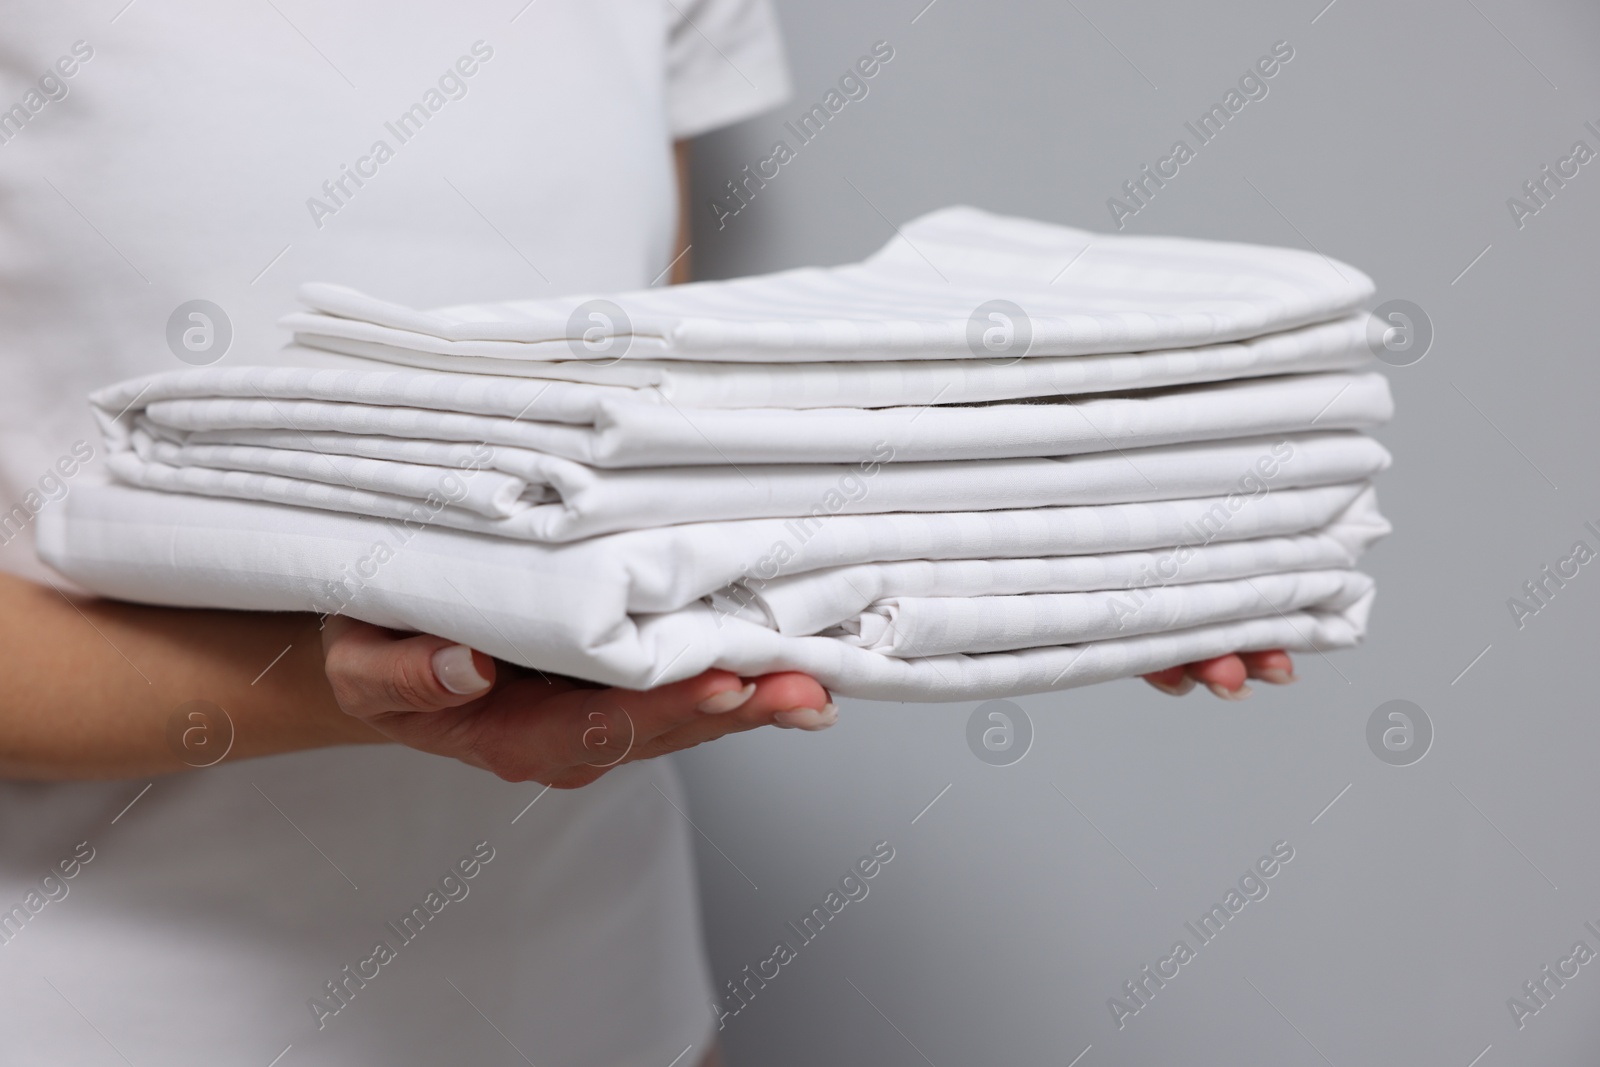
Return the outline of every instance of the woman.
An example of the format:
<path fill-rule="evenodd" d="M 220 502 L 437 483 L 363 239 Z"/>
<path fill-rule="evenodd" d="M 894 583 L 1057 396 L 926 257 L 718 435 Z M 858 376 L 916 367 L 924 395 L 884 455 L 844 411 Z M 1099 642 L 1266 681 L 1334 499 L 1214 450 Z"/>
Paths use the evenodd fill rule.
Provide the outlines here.
<path fill-rule="evenodd" d="M 748 680 L 717 672 L 641 694 L 533 677 L 437 637 L 396 635 L 346 619 L 169 610 L 76 598 L 32 558 L 29 516 L 98 471 L 98 442 L 83 395 L 114 379 L 181 366 L 165 332 L 174 308 L 202 297 L 231 318 L 234 363 L 272 362 L 273 318 L 292 307 L 295 282 L 324 277 L 415 304 L 638 287 L 687 271 L 683 192 L 687 139 L 774 106 L 789 88 L 766 0 L 541 0 L 537 3 L 274 3 L 226 7 L 193 0 L 102 7 L 21 0 L 1 59 L 17 105 L 0 114 L 0 316 L 7 384 L 0 396 L 1 539 L 0 642 L 9 686 L 0 719 L 0 983 L 8 1008 L 0 1049 L 5 1062 L 384 1063 L 694 1064 L 714 1056 L 710 984 L 701 952 L 684 800 L 667 763 L 649 758 L 763 724 L 823 729 L 837 717 L 824 688 L 795 673 Z M 1241 694 L 1246 674 L 1287 681 L 1288 657 L 1275 653 L 1173 669 L 1151 680 L 1171 693 L 1203 680 L 1220 694 Z"/>

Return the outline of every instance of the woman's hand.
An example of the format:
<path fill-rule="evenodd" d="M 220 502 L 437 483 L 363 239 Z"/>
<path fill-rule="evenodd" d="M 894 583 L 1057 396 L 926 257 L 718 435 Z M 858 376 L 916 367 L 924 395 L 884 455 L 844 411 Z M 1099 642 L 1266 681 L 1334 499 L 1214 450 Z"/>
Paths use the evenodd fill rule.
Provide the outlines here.
<path fill-rule="evenodd" d="M 1253 692 L 1245 682 L 1248 677 L 1284 686 L 1296 680 L 1291 657 L 1281 649 L 1231 654 L 1178 666 L 1142 676 L 1155 688 L 1175 696 L 1182 696 L 1194 688 L 1197 682 L 1205 685 L 1217 697 L 1228 700 L 1243 700 Z"/>
<path fill-rule="evenodd" d="M 798 673 L 773 674 L 747 681 L 721 669 L 647 691 L 594 687 L 566 678 L 550 678 L 499 663 L 479 652 L 434 636 L 399 636 L 381 628 L 342 617 L 327 618 L 323 633 L 326 673 L 335 698 L 344 711 L 394 741 L 429 753 L 452 757 L 512 781 L 534 780 L 563 789 L 591 783 L 612 767 L 673 752 L 766 724 L 819 731 L 838 720 L 828 692 L 812 678 Z"/>

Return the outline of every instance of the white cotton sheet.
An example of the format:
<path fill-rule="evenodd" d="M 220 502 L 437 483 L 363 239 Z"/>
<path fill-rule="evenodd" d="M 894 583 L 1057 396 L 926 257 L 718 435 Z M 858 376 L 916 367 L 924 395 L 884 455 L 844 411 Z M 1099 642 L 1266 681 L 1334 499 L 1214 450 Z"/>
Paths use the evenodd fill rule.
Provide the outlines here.
<path fill-rule="evenodd" d="M 1257 492 L 1365 480 L 1389 466 L 1389 453 L 1375 441 L 1354 432 L 1311 433 L 1042 458 L 948 462 L 894 462 L 891 450 L 863 464 L 797 464 L 604 470 L 522 449 L 286 431 L 217 431 L 204 434 L 205 444 L 163 440 L 136 426 L 127 449 L 110 456 L 111 471 L 128 484 L 431 523 L 521 540 L 562 541 L 650 526 L 732 519 L 896 512 L 936 512 L 1115 503 Z"/>
<path fill-rule="evenodd" d="M 1266 575 L 1223 582 L 1205 582 L 1127 590 L 976 597 L 894 597 L 875 602 L 867 611 L 822 634 L 894 658 L 908 659 L 964 653 L 986 653 L 1115 639 L 1305 610 L 1337 614 L 1365 601 L 1373 590 L 1372 578 L 1353 570 L 1322 570 Z"/>
<path fill-rule="evenodd" d="M 972 359 L 975 355 L 1070 356 L 1216 344 L 1345 316 L 1374 293 L 1370 278 L 1354 268 L 1309 251 L 1177 238 L 1108 235 L 954 206 L 909 221 L 889 244 L 863 263 L 616 294 L 583 294 L 419 311 L 324 282 L 302 286 L 301 297 L 315 312 L 285 320 L 304 344 L 339 338 L 439 354 L 579 362 L 594 357 L 580 342 L 585 334 L 627 342 L 606 345 L 601 360 L 710 360 L 720 362 L 782 362 Z M 975 311 L 997 297 L 1011 302 L 1022 315 L 970 325 Z M 430 341 L 364 332 L 350 323 L 377 325 L 388 330 L 451 343 L 444 352 Z M 591 317 L 581 307 L 598 296 L 616 308 Z M 1001 329 L 984 344 L 983 334 L 991 325 Z"/>
<path fill-rule="evenodd" d="M 116 486 L 82 485 L 38 517 L 41 554 L 65 575 L 96 593 L 149 603 L 256 610 L 338 611 L 386 626 L 437 633 L 525 666 L 638 689 L 663 684 L 718 666 L 749 676 L 789 668 L 811 672 L 839 695 L 908 700 L 965 700 L 1073 687 L 1141 673 L 1230 651 L 1280 647 L 1301 651 L 1347 647 L 1363 634 L 1371 593 L 1349 600 L 1355 578 L 1327 587 L 1323 599 L 1267 591 L 1254 617 L 1198 623 L 1181 630 L 1014 651 L 901 658 L 826 636 L 792 636 L 715 608 L 706 598 L 738 581 L 754 589 L 775 578 L 892 561 L 1035 559 L 1139 552 L 1187 543 L 1236 545 L 1243 554 L 1261 538 L 1260 568 L 1283 557 L 1279 539 L 1315 533 L 1356 551 L 1384 527 L 1369 486 L 1358 484 L 1272 491 L 1261 496 L 949 514 L 837 515 L 810 525 L 775 519 L 683 525 L 627 532 L 561 545 L 541 545 L 431 527 L 418 530 L 365 517 Z M 1181 618 L 1206 619 L 1207 607 L 1191 596 Z M 1180 585 L 1161 592 L 1184 601 Z"/>
<path fill-rule="evenodd" d="M 1062 395 L 1079 395 L 1293 373 L 1353 369 L 1373 364 L 1367 333 L 1370 315 L 1362 312 L 1332 321 L 1228 343 L 1140 352 L 1048 357 L 755 364 L 680 360 L 579 361 L 528 358 L 520 345 L 508 342 L 453 342 L 357 321 L 292 314 L 281 323 L 294 330 L 300 359 L 308 362 L 313 349 L 433 371 L 556 380 L 648 391 L 684 408 L 869 408 L 985 402 Z M 322 327 L 339 330 L 337 334 L 315 332 Z M 502 354 L 464 354 L 486 350 Z"/>
<path fill-rule="evenodd" d="M 1363 433 L 1389 420 L 1393 399 L 1368 347 L 1370 279 L 1312 252 L 1203 241 L 1105 235 L 954 207 L 912 221 L 864 263 L 662 289 L 484 303 L 421 312 L 326 283 L 301 289 L 309 309 L 287 317 L 307 366 L 219 366 L 173 372 L 111 386 L 91 397 L 119 486 L 82 486 L 39 520 L 41 554 L 77 582 L 104 595 L 185 606 L 337 613 L 449 637 L 529 668 L 645 689 L 719 666 L 741 674 L 805 670 L 841 695 L 934 701 L 1001 696 L 1088 684 L 1238 650 L 1343 648 L 1362 638 L 1373 583 L 1353 567 L 1386 528 L 1369 484 L 1390 456 Z"/>
<path fill-rule="evenodd" d="M 603 468 L 780 463 L 860 463 L 882 458 L 887 447 L 897 462 L 936 461 L 1052 456 L 1324 429 L 1367 429 L 1384 423 L 1393 412 L 1386 378 L 1373 372 L 1293 375 L 1033 403 L 869 409 L 687 409 L 674 404 L 641 402 L 637 392 L 584 384 L 407 371 L 310 370 L 297 368 L 239 367 L 184 370 L 121 383 L 91 396 L 111 449 L 127 450 L 131 415 L 168 430 L 190 433 L 266 429 L 488 444 L 536 451 Z"/>
<path fill-rule="evenodd" d="M 1353 568 L 1367 547 L 1390 531 L 1389 525 L 1375 511 L 1351 508 L 1330 524 L 1310 532 L 1280 536 L 1263 536 L 1240 542 L 1203 540 L 1212 534 L 1205 526 L 1189 531 L 1183 543 L 1164 549 L 1018 559 L 903 560 L 820 569 L 771 579 L 739 581 L 711 596 L 715 610 L 762 624 L 790 636 L 812 635 L 849 622 L 878 604 L 909 599 L 976 597 L 997 598 L 1043 593 L 1125 592 L 1134 606 L 1141 604 L 1144 590 L 1194 582 L 1214 582 L 1299 571 Z"/>

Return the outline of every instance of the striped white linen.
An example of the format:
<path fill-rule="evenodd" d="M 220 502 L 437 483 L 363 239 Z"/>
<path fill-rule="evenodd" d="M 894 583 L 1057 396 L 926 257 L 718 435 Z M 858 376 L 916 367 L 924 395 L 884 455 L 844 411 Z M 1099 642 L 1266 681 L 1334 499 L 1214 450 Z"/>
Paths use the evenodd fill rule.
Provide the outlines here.
<path fill-rule="evenodd" d="M 518 354 L 487 357 L 461 354 L 449 342 L 353 320 L 337 320 L 341 335 L 296 332 L 304 357 L 308 348 L 435 371 L 558 380 L 648 391 L 647 398 L 695 408 L 870 408 L 982 402 L 1063 395 L 1078 395 L 1283 374 L 1356 368 L 1373 362 L 1366 335 L 1370 316 L 1363 312 L 1335 320 L 1239 341 L 1186 348 L 1062 357 L 1003 358 L 747 364 L 691 360 L 534 360 Z M 301 319 L 291 315 L 285 322 L 298 330 Z"/>
<path fill-rule="evenodd" d="M 859 564 L 736 582 L 713 594 L 710 602 L 719 612 L 744 618 L 793 636 L 815 634 L 834 628 L 860 628 L 856 618 L 880 605 L 912 598 L 1005 598 L 1044 593 L 1126 592 L 1125 602 L 1108 607 L 1108 615 L 1123 615 L 1146 602 L 1142 590 L 1192 582 L 1218 582 L 1269 574 L 1354 567 L 1366 548 L 1389 530 L 1374 509 L 1349 508 L 1335 521 L 1310 532 L 1250 537 L 1242 541 L 1207 540 L 1215 531 L 1207 523 L 1190 530 L 1183 547 L 1017 559 L 918 559 Z"/>
<path fill-rule="evenodd" d="M 1367 601 L 1374 585 L 1369 577 L 1354 570 L 1319 570 L 1306 572 L 1274 573 L 1232 581 L 1151 587 L 1136 598 L 1126 590 L 978 597 L 885 598 L 842 626 L 822 632 L 845 643 L 902 659 L 1066 645 L 1183 630 L 1204 625 L 1255 618 L 1266 612 L 1290 612 L 1308 609 L 1335 615 Z"/>
<path fill-rule="evenodd" d="M 132 451 L 113 453 L 110 466 L 125 482 L 153 488 L 299 505 L 400 520 L 420 514 L 441 525 L 524 540 L 559 541 L 665 524 L 749 518 L 995 509 L 1127 502 L 1227 494 L 1245 481 L 1261 488 L 1305 487 L 1371 478 L 1389 465 L 1388 452 L 1370 438 L 1354 433 L 1297 434 L 1058 457 L 959 462 L 778 465 L 603 470 L 524 450 L 321 434 L 282 442 L 302 448 L 172 443 L 135 431 Z M 349 454 L 425 452 L 432 465 Z M 1256 464 L 1266 459 L 1276 467 L 1272 479 L 1249 478 Z M 464 469 L 481 461 L 494 469 Z"/>
<path fill-rule="evenodd" d="M 284 320 L 303 343 L 316 344 L 319 336 L 379 340 L 348 325 L 370 323 L 416 339 L 384 342 L 404 348 L 476 357 L 565 361 L 593 359 L 579 342 L 587 329 L 628 342 L 603 347 L 605 361 L 634 359 L 775 362 L 972 359 L 968 328 L 973 312 L 992 299 L 1007 299 L 1023 311 L 1032 343 L 1006 356 L 1064 356 L 1204 345 L 1253 337 L 1343 316 L 1374 293 L 1369 277 L 1347 264 L 1299 250 L 1179 238 L 1109 235 L 953 206 L 907 222 L 884 248 L 862 263 L 615 294 L 581 294 L 419 311 L 325 282 L 303 285 L 300 297 L 314 311 Z M 577 312 L 591 300 L 604 299 L 623 312 L 594 319 Z"/>
<path fill-rule="evenodd" d="M 280 372 L 237 376 L 233 398 L 161 399 L 207 372 L 182 372 L 181 379 L 128 384 L 97 399 L 115 476 L 127 483 L 167 491 L 249 499 L 430 523 L 524 540 L 559 541 L 654 525 L 714 520 L 896 511 L 938 512 L 1182 498 L 1227 493 L 1263 463 L 1273 476 L 1257 480 L 1263 490 L 1367 479 L 1388 465 L 1387 451 L 1367 436 L 1333 427 L 1375 424 L 1390 403 L 1381 376 L 1298 378 L 1170 395 L 1102 398 L 1079 404 L 902 409 L 875 412 L 876 439 L 857 434 L 856 462 L 755 463 L 717 423 L 758 413 L 715 410 L 683 416 L 715 450 L 714 433 L 728 440 L 726 463 L 662 467 L 596 467 L 508 440 L 546 428 L 532 421 L 459 413 L 447 432 L 455 438 L 418 436 L 439 425 L 430 412 L 413 408 L 293 399 L 313 390 L 278 388 L 279 400 L 263 397 Z M 952 441 L 930 441 L 918 431 L 923 418 L 930 429 L 955 426 L 959 441 L 990 449 L 1010 435 L 1043 456 L 985 459 L 920 459 L 950 453 Z M 813 439 L 830 459 L 849 454 L 842 424 L 860 412 L 784 412 L 818 425 Z M 356 375 L 342 395 L 369 397 L 368 376 Z M 659 440 L 628 447 L 663 459 L 669 446 Z M 1176 427 L 1171 409 L 1187 405 L 1188 425 Z"/>
<path fill-rule="evenodd" d="M 902 462 L 990 459 L 1061 455 L 1323 429 L 1371 429 L 1388 420 L 1393 406 L 1385 377 L 1372 372 L 1307 374 L 1018 404 L 940 405 L 871 409 L 691 409 L 593 385 L 410 371 L 350 371 L 241 367 L 184 370 L 126 382 L 96 393 L 92 399 L 112 448 L 124 449 L 132 416 L 206 444 L 212 431 L 284 430 L 284 444 L 314 432 L 521 448 L 604 468 L 801 463 L 861 463 L 890 450 Z"/>
<path fill-rule="evenodd" d="M 109 386 L 91 397 L 118 486 L 82 486 L 39 518 L 41 555 L 80 584 L 103 594 L 176 605 L 345 613 L 387 626 L 438 633 L 531 668 L 641 689 L 719 667 L 745 675 L 803 669 L 840 695 L 936 701 L 1001 696 L 1087 684 L 1238 650 L 1345 648 L 1363 636 L 1374 584 L 1354 567 L 1386 529 L 1369 484 L 1391 459 L 1366 433 L 1389 420 L 1393 400 L 1367 346 L 1369 280 L 1353 268 L 1308 252 L 1192 240 L 1106 236 L 955 207 L 909 222 L 886 248 L 862 263 L 666 289 L 412 310 L 328 284 L 303 288 L 310 309 L 285 319 L 311 366 L 220 366 L 177 371 Z"/>
<path fill-rule="evenodd" d="M 1356 550 L 1387 529 L 1368 486 L 1359 484 L 1281 490 L 1231 503 L 1228 498 L 945 514 L 839 515 L 811 526 L 782 518 L 671 526 L 548 545 L 329 512 L 116 486 L 82 486 L 38 518 L 42 557 L 75 580 L 101 594 L 149 603 L 259 610 L 341 611 L 386 626 L 439 633 L 525 666 L 636 688 L 664 684 L 716 666 L 749 676 L 781 669 L 808 670 L 837 694 L 895 700 L 968 700 L 1086 685 L 1241 649 L 1329 650 L 1354 645 L 1364 631 L 1372 596 L 1355 576 L 1320 587 L 1323 597 L 1260 582 L 1259 610 L 1242 619 L 1213 591 L 1179 577 L 1160 591 L 1192 625 L 1167 631 L 1000 652 L 951 653 L 904 659 L 829 636 L 792 635 L 716 606 L 711 595 L 739 583 L 755 588 L 779 574 L 804 576 L 825 568 L 936 560 L 1011 561 L 1025 568 L 1052 568 L 1063 554 L 1112 575 L 1126 564 L 1111 557 L 1198 542 L 1236 547 L 1243 572 L 1278 573 L 1286 538 L 1307 536 Z"/>

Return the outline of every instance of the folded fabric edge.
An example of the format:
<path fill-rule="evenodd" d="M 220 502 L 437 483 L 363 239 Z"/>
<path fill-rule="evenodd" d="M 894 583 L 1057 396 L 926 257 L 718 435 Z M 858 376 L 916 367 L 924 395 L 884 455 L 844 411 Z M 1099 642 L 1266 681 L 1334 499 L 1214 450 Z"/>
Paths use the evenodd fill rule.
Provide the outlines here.
<path fill-rule="evenodd" d="M 574 599 L 577 588 L 545 588 L 511 572 L 476 574 L 458 570 L 447 602 L 416 594 L 431 566 L 430 553 L 402 552 L 381 559 L 344 613 L 386 627 L 432 631 L 522 665 L 630 688 L 650 688 L 718 667 L 748 676 L 789 668 L 811 672 L 838 694 L 877 699 L 959 700 L 1018 695 L 1090 684 L 1238 650 L 1280 647 L 1302 651 L 1347 647 L 1361 638 L 1371 597 L 1339 613 L 1300 612 L 1179 632 L 1016 652 L 897 661 L 823 637 L 790 638 L 736 619 L 719 618 L 703 603 L 655 616 L 629 616 L 617 598 L 619 590 L 593 589 L 587 602 Z M 176 606 L 281 611 L 322 611 L 333 580 L 349 575 L 348 553 L 376 523 L 350 519 L 314 524 L 325 536 L 299 535 L 293 548 L 250 558 L 236 549 L 258 536 L 271 507 L 230 503 L 193 510 L 229 525 L 210 529 L 152 521 L 164 501 L 129 497 L 140 491 L 106 488 L 98 511 L 145 517 L 110 520 L 64 514 L 92 488 L 85 487 L 39 518 L 41 558 L 88 590 L 120 599 Z M 590 627 L 569 633 L 568 619 L 530 619 L 528 606 L 545 600 L 590 612 Z M 215 549 L 220 566 L 197 569 L 180 547 L 200 536 Z"/>

